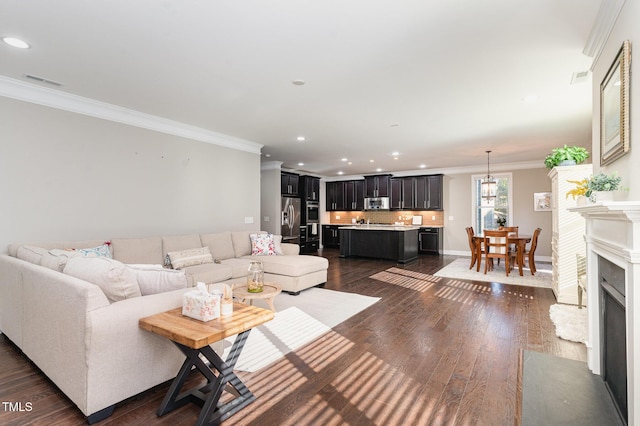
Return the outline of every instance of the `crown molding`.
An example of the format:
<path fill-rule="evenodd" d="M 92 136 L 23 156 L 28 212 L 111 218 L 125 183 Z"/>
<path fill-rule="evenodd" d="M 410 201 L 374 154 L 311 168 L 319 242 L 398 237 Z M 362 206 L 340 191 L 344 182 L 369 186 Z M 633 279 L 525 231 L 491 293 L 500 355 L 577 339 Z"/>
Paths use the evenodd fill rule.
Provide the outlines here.
<path fill-rule="evenodd" d="M 198 141 L 260 155 L 263 145 L 194 126 L 110 104 L 79 96 L 35 85 L 0 75 L 0 96 L 85 115 L 101 119 L 120 123 Z"/>
<path fill-rule="evenodd" d="M 593 58 L 591 69 L 592 72 L 594 66 L 597 62 L 608 39 L 612 31 L 616 21 L 626 0 L 608 0 L 602 2 L 586 44 L 583 50 L 584 54 Z"/>

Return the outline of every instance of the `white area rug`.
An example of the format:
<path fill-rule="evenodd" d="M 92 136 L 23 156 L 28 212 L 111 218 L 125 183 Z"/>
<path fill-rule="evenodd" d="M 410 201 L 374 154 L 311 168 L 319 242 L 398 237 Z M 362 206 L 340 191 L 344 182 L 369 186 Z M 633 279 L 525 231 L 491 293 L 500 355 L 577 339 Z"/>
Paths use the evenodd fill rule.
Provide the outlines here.
<path fill-rule="evenodd" d="M 580 309 L 576 306 L 572 305 L 555 304 L 550 306 L 550 317 L 555 327 L 557 336 L 563 339 L 576 342 L 585 343 L 587 339 L 587 308 Z"/>
<path fill-rule="evenodd" d="M 288 353 L 297 349 L 312 341 L 347 319 L 377 302 L 380 298 L 318 288 L 313 288 L 302 291 L 297 297 L 282 293 L 273 300 L 277 311 L 273 320 L 251 330 L 249 337 L 236 365 L 235 370 L 254 372 L 276 361 Z M 228 355 L 234 336 L 225 340 L 223 359 Z M 266 308 L 262 300 L 256 300 L 254 305 Z"/>
<path fill-rule="evenodd" d="M 479 272 L 477 272 L 475 267 L 469 270 L 470 258 L 459 258 L 435 273 L 434 276 L 459 279 L 501 283 L 535 287 L 551 288 L 552 284 L 551 280 L 552 276 L 551 265 L 547 263 L 536 263 L 536 275 L 532 276 L 528 268 L 523 268 L 523 276 L 520 276 L 517 268 L 511 271 L 509 276 L 506 276 L 503 262 L 498 266 L 496 262 L 494 269 L 484 274 L 484 259 Z"/>

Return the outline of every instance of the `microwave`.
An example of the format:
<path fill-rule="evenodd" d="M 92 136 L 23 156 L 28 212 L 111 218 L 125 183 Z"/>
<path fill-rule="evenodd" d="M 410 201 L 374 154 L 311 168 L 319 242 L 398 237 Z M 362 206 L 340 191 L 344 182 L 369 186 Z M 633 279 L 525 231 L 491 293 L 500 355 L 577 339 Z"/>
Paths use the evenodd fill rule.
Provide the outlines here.
<path fill-rule="evenodd" d="M 389 210 L 389 197 L 370 197 L 364 199 L 364 210 Z"/>

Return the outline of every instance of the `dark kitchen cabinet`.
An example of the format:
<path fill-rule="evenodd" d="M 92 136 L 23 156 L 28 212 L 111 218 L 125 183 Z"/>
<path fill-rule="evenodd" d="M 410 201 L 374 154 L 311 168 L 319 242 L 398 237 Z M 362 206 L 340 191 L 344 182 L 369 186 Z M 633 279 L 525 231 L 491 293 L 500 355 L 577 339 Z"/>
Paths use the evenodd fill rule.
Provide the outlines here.
<path fill-rule="evenodd" d="M 418 233 L 418 248 L 420 253 L 433 254 L 437 255 L 441 255 L 443 251 L 443 241 L 442 228 L 434 227 L 421 227 Z"/>
<path fill-rule="evenodd" d="M 391 178 L 390 183 L 390 209 L 404 209 L 411 210 L 415 209 L 415 185 L 416 177 L 406 177 L 404 178 Z"/>
<path fill-rule="evenodd" d="M 320 192 L 320 178 L 309 176 L 302 176 L 301 179 L 303 191 L 302 197 L 307 201 L 319 202 Z"/>
<path fill-rule="evenodd" d="M 427 175 L 425 176 L 419 176 L 415 178 L 415 201 L 414 208 L 420 210 L 443 210 L 443 175 Z"/>
<path fill-rule="evenodd" d="M 326 182 L 326 211 L 342 211 L 346 210 L 345 205 L 345 181 L 339 181 L 335 182 Z"/>
<path fill-rule="evenodd" d="M 323 247 L 330 248 L 340 248 L 339 231 L 340 225 L 322 225 L 322 241 Z"/>
<path fill-rule="evenodd" d="M 281 194 L 284 195 L 299 196 L 299 180 L 300 176 L 296 174 L 285 172 L 281 172 Z"/>
<path fill-rule="evenodd" d="M 345 206 L 346 210 L 351 211 L 360 211 L 364 210 L 364 180 L 354 180 L 350 181 L 345 181 Z"/>
<path fill-rule="evenodd" d="M 365 176 L 365 197 L 388 197 L 390 193 L 390 187 L 391 175 L 377 175 L 373 176 Z"/>

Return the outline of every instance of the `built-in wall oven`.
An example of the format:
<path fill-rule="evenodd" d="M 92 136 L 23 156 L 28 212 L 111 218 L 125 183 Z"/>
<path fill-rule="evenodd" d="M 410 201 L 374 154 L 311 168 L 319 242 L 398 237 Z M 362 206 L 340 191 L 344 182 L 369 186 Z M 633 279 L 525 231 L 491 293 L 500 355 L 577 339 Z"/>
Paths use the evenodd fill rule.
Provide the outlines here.
<path fill-rule="evenodd" d="M 305 219 L 307 225 L 312 224 L 316 224 L 320 222 L 319 213 L 320 215 L 319 208 L 319 204 L 314 202 L 306 201 L 306 210 Z"/>

